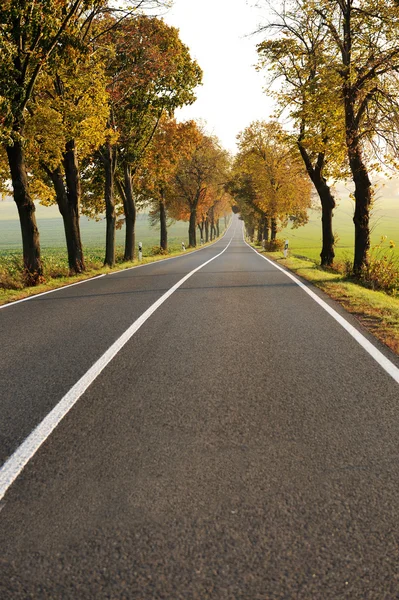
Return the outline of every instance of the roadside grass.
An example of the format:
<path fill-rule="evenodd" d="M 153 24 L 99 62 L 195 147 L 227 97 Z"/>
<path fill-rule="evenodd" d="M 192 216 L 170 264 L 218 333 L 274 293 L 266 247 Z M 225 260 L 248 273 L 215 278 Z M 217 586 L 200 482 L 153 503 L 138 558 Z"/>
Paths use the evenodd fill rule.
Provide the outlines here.
<path fill-rule="evenodd" d="M 86 269 L 84 273 L 70 276 L 65 249 L 57 248 L 48 248 L 43 251 L 42 256 L 45 282 L 33 287 L 26 287 L 24 283 L 22 258 L 20 252 L 6 252 L 0 253 L 0 306 L 18 300 L 19 300 L 68 285 L 109 273 L 159 261 L 164 259 L 189 253 L 212 244 L 216 240 L 195 248 L 189 248 L 185 251 L 181 251 L 181 245 L 170 244 L 168 254 L 158 254 L 159 247 L 155 245 L 143 247 L 143 257 L 140 262 L 137 257 L 134 261 L 123 262 L 123 247 L 117 248 L 115 268 L 103 267 L 104 248 L 85 248 L 85 259 Z M 224 234 L 225 229 L 221 226 L 221 235 L 218 239 Z"/>
<path fill-rule="evenodd" d="M 263 252 L 257 245 L 252 244 L 258 251 L 285 267 L 300 277 L 312 283 L 332 298 L 337 301 L 349 312 L 356 316 L 359 321 L 381 341 L 397 354 L 399 354 L 399 295 L 390 295 L 384 292 L 370 289 L 353 281 L 337 270 L 323 269 L 310 259 L 293 255 L 285 258 L 282 252 Z"/>

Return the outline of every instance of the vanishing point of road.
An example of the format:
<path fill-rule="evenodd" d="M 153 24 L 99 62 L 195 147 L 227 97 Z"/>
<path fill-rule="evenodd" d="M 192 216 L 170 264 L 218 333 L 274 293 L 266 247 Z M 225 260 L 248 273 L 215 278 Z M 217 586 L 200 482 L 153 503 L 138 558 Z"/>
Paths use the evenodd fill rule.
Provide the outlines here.
<path fill-rule="evenodd" d="M 224 238 L 198 252 L 97 278 L 0 309 L 0 446 L 2 498 L 0 506 L 0 599 L 5 600 L 32 599 L 165 599 L 169 600 L 376 599 L 399 598 L 399 395 L 397 358 L 362 329 L 355 319 L 307 283 L 303 287 L 244 243 L 241 223 L 235 216 Z"/>

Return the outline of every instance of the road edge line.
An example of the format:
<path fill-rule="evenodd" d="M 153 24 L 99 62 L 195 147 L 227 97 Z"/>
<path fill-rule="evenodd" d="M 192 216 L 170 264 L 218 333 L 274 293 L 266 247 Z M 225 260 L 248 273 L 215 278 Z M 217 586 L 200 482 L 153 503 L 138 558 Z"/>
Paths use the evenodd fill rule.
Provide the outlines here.
<path fill-rule="evenodd" d="M 83 394 L 117 354 L 157 309 L 184 283 L 195 273 L 220 256 L 229 248 L 236 230 L 234 230 L 231 239 L 222 251 L 187 274 L 159 298 L 126 330 L 73 386 L 25 439 L 0 468 L 0 502 L 7 491 L 42 445 Z"/>
<path fill-rule="evenodd" d="M 108 274 L 104 273 L 103 274 L 97 275 L 72 283 L 50 290 L 36 294 L 33 294 L 24 298 L 6 303 L 7 304 L 0 305 L 0 310 L 6 308 L 10 307 L 23 302 L 37 298 L 41 296 L 45 295 L 62 290 L 75 286 L 104 277 Z"/>
<path fill-rule="evenodd" d="M 391 361 L 377 348 L 359 331 L 334 309 L 322 299 L 306 285 L 285 269 L 270 259 L 261 254 L 249 244 L 245 240 L 243 227 L 243 242 L 260 257 L 265 260 L 283 273 L 293 281 L 316 302 L 349 333 L 368 354 L 399 384 L 399 368 Z"/>

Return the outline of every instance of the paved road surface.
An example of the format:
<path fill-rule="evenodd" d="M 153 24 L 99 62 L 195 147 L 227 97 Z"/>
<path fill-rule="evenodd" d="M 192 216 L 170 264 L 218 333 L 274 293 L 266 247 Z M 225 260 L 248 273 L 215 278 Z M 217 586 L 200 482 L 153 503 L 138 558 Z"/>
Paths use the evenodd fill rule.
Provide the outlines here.
<path fill-rule="evenodd" d="M 242 242 L 241 223 L 235 220 L 224 238 L 212 246 L 190 255 L 100 278 L 0 310 L 0 411 L 0 454 L 3 462 L 91 366 L 140 315 L 186 274 L 221 252 L 233 238 L 227 250 L 194 274 L 160 306 L 105 368 L 44 443 L 5 495 L 0 506 L 0 598 L 5 599 L 164 599 L 173 600 L 354 598 L 386 599 L 399 598 L 399 386 L 329 314 L 291 280 Z M 375 343 L 398 366 L 397 359 Z"/>

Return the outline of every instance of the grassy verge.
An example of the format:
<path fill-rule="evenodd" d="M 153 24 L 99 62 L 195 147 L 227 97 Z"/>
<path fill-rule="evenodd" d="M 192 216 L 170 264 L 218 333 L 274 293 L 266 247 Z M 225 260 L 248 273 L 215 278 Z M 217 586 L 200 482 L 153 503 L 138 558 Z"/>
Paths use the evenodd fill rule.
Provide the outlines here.
<path fill-rule="evenodd" d="M 114 268 L 104 267 L 99 255 L 97 260 L 95 253 L 90 254 L 86 252 L 86 271 L 81 274 L 72 276 L 68 275 L 68 270 L 65 264 L 59 264 L 50 251 L 48 257 L 44 256 L 45 282 L 39 285 L 32 287 L 25 287 L 20 276 L 21 266 L 16 264 L 15 273 L 9 264 L 3 267 L 3 272 L 0 267 L 0 305 L 2 305 L 55 289 L 61 288 L 68 284 L 75 283 L 105 274 L 138 266 L 189 253 L 199 249 L 200 248 L 192 248 L 185 251 L 173 249 L 166 255 L 161 254 L 144 256 L 141 261 L 136 260 L 129 262 L 124 262 L 119 258 Z M 202 248 L 211 245 L 215 240 L 200 247 Z"/>
<path fill-rule="evenodd" d="M 264 254 L 299 276 L 311 282 L 332 298 L 337 301 L 349 312 L 355 315 L 359 321 L 381 341 L 397 354 L 399 354 L 399 297 L 392 296 L 380 291 L 374 291 L 347 279 L 343 274 L 330 270 L 325 270 L 321 268 L 314 262 L 308 259 L 291 256 L 285 259 L 282 252 L 265 252 Z"/>

